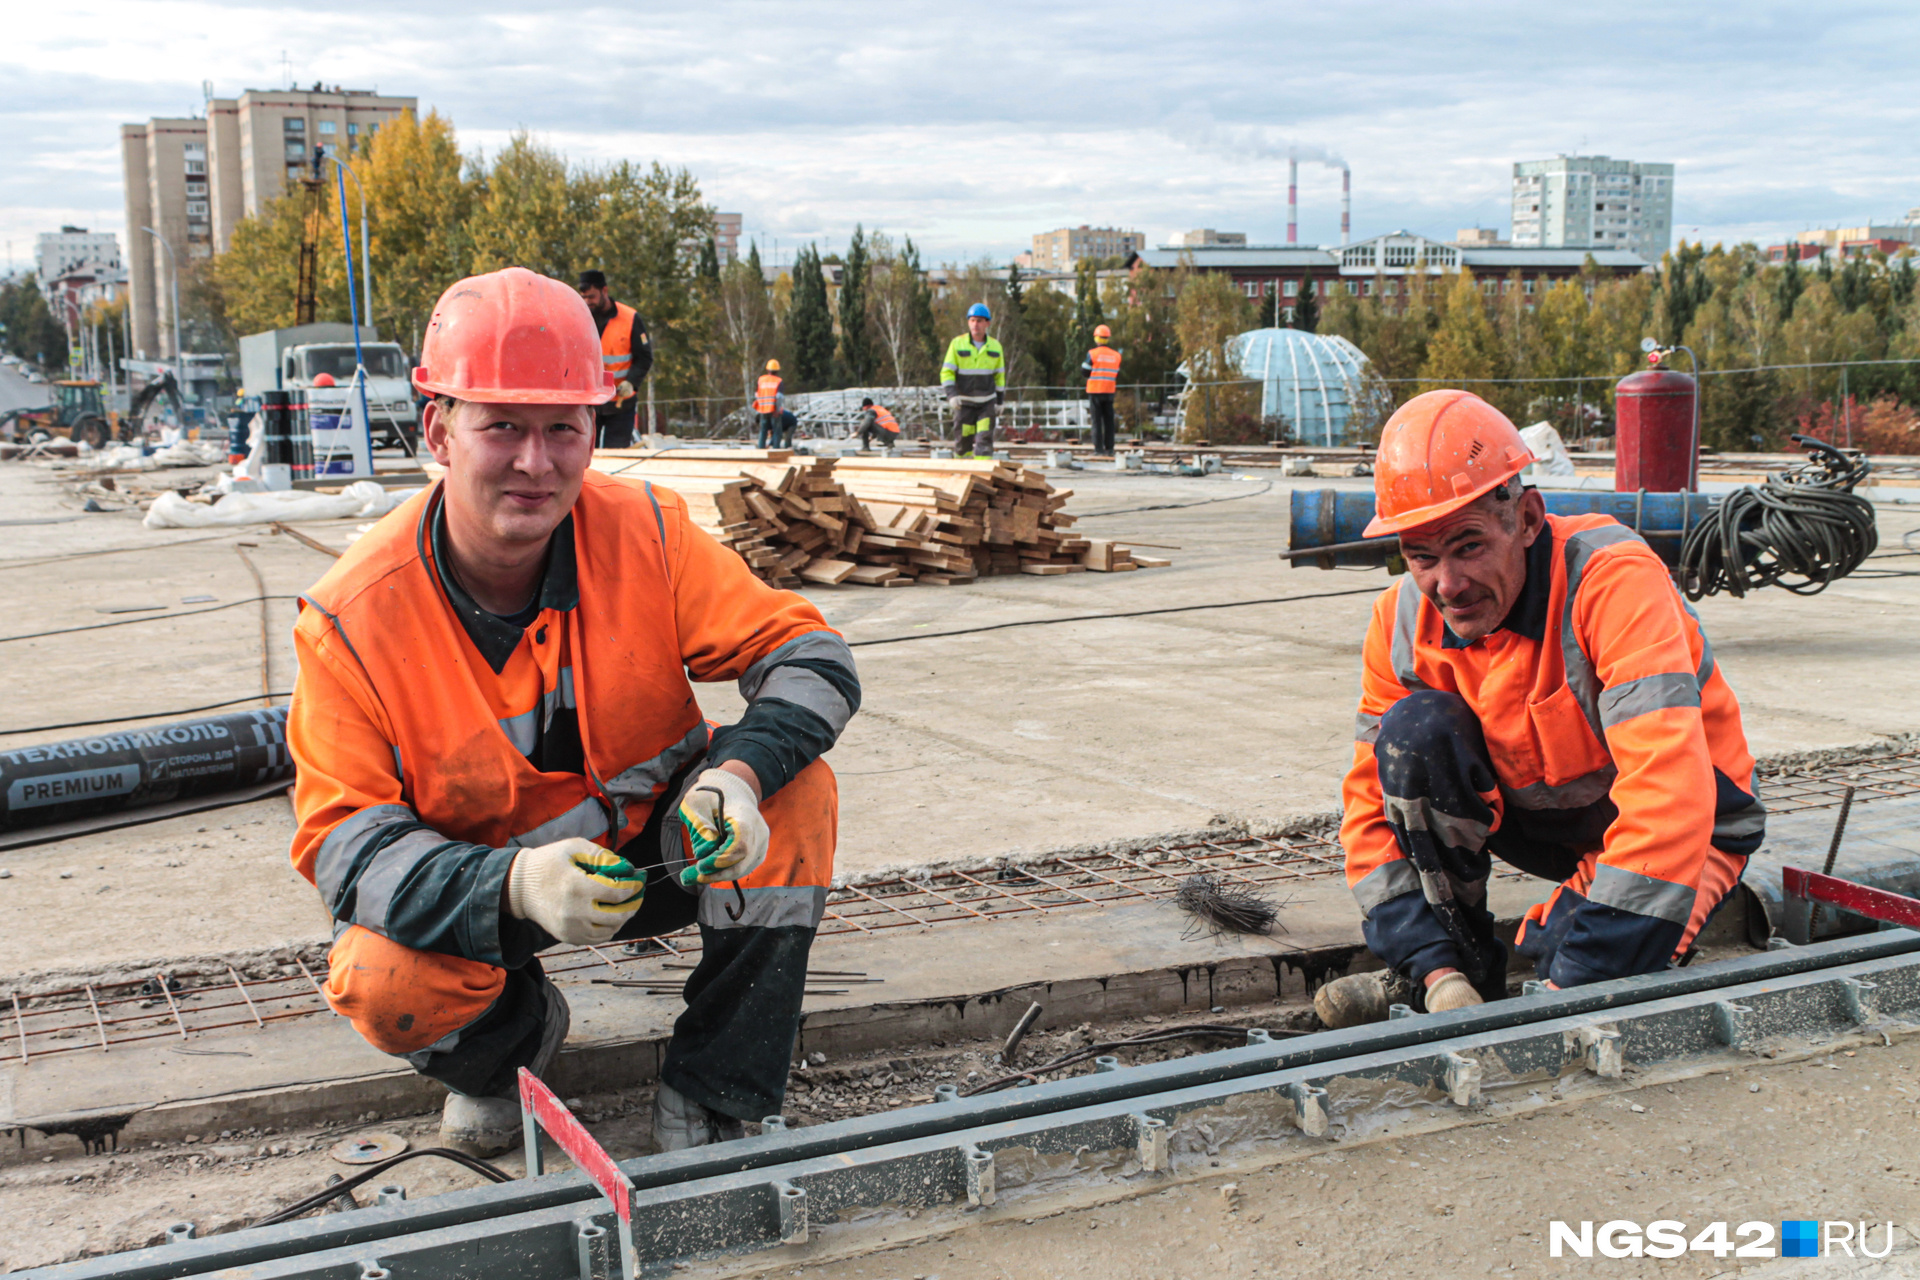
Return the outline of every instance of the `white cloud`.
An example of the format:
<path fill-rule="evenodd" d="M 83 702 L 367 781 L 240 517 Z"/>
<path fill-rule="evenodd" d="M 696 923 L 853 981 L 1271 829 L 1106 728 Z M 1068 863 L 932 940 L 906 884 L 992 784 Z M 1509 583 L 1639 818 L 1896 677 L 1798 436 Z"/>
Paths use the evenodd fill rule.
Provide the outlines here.
<path fill-rule="evenodd" d="M 1286 144 L 1340 154 L 1354 169 L 1354 234 L 1506 224 L 1510 163 L 1575 149 L 1678 164 L 1676 220 L 1684 234 L 1763 238 L 1804 225 L 1893 218 L 1916 203 L 1916 107 L 1907 88 L 1919 37 L 1903 5 L 1854 6 L 1810 20 L 1804 5 L 1630 3 L 1556 10 L 1520 3 L 1148 4 L 1141 0 L 999 9 L 935 4 L 729 2 L 547 10 L 521 5 L 414 0 L 314 14 L 248 0 L 86 0 L 11 13 L 0 53 L 0 234 L 23 246 L 61 221 L 120 228 L 118 124 L 195 109 L 205 79 L 222 95 L 281 84 L 284 49 L 294 78 L 413 94 L 453 118 L 467 144 L 492 147 L 524 127 L 581 159 L 657 159 L 692 169 L 715 204 L 746 213 L 748 233 L 766 241 L 843 240 L 856 222 L 914 236 L 934 258 L 1013 253 L 1037 230 L 1080 221 L 1138 227 L 1155 240 L 1186 226 L 1215 225 L 1271 241 L 1284 237 Z M 1337 237 L 1338 174 L 1316 164 L 1301 165 L 1302 240 Z"/>

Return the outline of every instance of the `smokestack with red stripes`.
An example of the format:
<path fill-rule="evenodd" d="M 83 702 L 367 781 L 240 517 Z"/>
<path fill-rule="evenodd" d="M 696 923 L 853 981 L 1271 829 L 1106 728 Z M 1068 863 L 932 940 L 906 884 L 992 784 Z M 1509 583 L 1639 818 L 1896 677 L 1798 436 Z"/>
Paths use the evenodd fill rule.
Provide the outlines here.
<path fill-rule="evenodd" d="M 1298 155 L 1290 151 L 1289 156 L 1288 222 L 1287 231 L 1287 243 L 1291 245 L 1297 243 L 1298 195 Z"/>
<path fill-rule="evenodd" d="M 1342 175 L 1342 196 L 1340 234 L 1342 246 L 1349 244 L 1350 232 L 1351 184 L 1351 170 L 1343 163 L 1341 167 Z"/>

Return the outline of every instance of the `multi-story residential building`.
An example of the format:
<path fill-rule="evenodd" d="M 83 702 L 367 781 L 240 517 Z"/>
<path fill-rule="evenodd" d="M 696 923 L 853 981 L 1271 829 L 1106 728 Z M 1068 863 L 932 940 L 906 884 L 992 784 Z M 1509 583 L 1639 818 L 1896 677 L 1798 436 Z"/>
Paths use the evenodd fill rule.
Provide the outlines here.
<path fill-rule="evenodd" d="M 1516 163 L 1513 167 L 1512 242 L 1515 247 L 1625 249 L 1655 262 L 1672 246 L 1674 165 L 1636 162 L 1605 157 L 1562 155 L 1552 159 Z"/>
<path fill-rule="evenodd" d="M 126 257 L 135 353 L 142 358 L 173 358 L 174 323 L 169 313 L 173 291 L 172 263 L 187 264 L 225 250 L 240 219 L 256 215 L 299 177 L 317 151 L 346 150 L 383 123 L 417 107 L 417 99 L 316 85 L 306 90 L 247 90 L 235 99 L 208 97 L 204 119 L 157 119 L 121 127 L 128 241 Z M 144 228 L 150 228 L 166 243 L 163 249 Z"/>
<path fill-rule="evenodd" d="M 1144 250 L 1145 238 L 1143 233 L 1112 228 L 1094 228 L 1084 225 L 1077 228 L 1062 228 L 1032 236 L 1031 265 L 1036 270 L 1071 271 L 1081 259 L 1101 259 L 1124 256 Z"/>
<path fill-rule="evenodd" d="M 212 240 L 207 177 L 207 125 L 204 119 L 155 118 L 142 125 L 123 125 L 121 134 L 128 242 L 124 259 L 128 278 L 135 357 L 146 359 L 172 359 L 175 325 L 171 312 L 175 265 L 212 255 Z M 155 244 L 156 234 L 166 247 Z"/>
<path fill-rule="evenodd" d="M 36 239 L 36 273 L 42 289 L 50 293 L 59 284 L 84 293 L 83 303 L 98 297 L 110 300 L 125 282 L 126 276 L 117 236 L 110 232 L 91 232 L 85 227 L 63 226 L 58 232 L 42 233 Z"/>
<path fill-rule="evenodd" d="M 1173 248 L 1226 247 L 1243 247 L 1247 245 L 1246 233 L 1222 232 L 1209 228 L 1203 228 L 1175 234 L 1165 247 Z"/>
<path fill-rule="evenodd" d="M 743 229 L 743 214 L 720 212 L 715 214 L 715 241 L 716 255 L 720 265 L 725 266 L 735 261 L 738 256 L 738 243 Z"/>
<path fill-rule="evenodd" d="M 1198 270 L 1227 273 L 1246 297 L 1264 302 L 1278 296 L 1281 317 L 1291 321 L 1297 299 L 1308 291 L 1323 299 L 1340 280 L 1354 296 L 1379 298 L 1388 309 L 1403 308 L 1408 296 L 1407 277 L 1419 274 L 1434 275 L 1466 269 L 1475 274 L 1480 290 L 1489 295 L 1510 296 L 1530 310 L 1555 282 L 1579 275 L 1589 257 L 1605 273 L 1622 277 L 1651 270 L 1647 260 L 1630 250 L 1545 248 L 1504 245 L 1460 247 L 1401 231 L 1339 247 L 1287 246 L 1239 246 L 1167 247 L 1136 254 L 1129 267 L 1173 269 L 1185 262 Z"/>
<path fill-rule="evenodd" d="M 314 154 L 333 150 L 343 155 L 382 124 L 417 108 L 417 98 L 317 85 L 305 90 L 246 90 L 235 99 L 209 98 L 207 103 L 210 149 L 209 179 L 214 252 L 224 252 L 240 219 L 254 216 L 310 171 Z"/>

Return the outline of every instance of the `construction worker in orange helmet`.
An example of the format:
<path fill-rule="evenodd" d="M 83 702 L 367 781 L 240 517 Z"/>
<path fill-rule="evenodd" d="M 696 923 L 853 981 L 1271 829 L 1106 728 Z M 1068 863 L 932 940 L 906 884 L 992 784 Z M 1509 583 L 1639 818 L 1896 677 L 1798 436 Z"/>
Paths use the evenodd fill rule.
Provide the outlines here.
<path fill-rule="evenodd" d="M 1115 447 L 1116 425 L 1114 402 L 1122 354 L 1111 346 L 1111 330 L 1106 324 L 1099 324 L 1093 331 L 1094 346 L 1089 350 L 1081 368 L 1087 375 L 1085 389 L 1089 404 L 1094 455 L 1112 457 Z"/>
<path fill-rule="evenodd" d="M 337 924 L 324 993 L 369 1043 L 447 1086 L 440 1141 L 482 1155 L 519 1142 L 516 1070 L 547 1074 L 566 1041 L 570 1009 L 535 954 L 556 944 L 606 944 L 699 926 L 701 950 L 662 1066 L 652 1114 L 655 1144 L 667 1151 L 741 1135 L 743 1121 L 779 1112 L 799 1018 L 810 945 L 823 911 L 834 855 L 837 793 L 824 753 L 860 705 L 860 687 L 849 648 L 803 597 L 762 584 L 739 556 L 701 531 L 675 493 L 589 470 L 595 409 L 615 392 L 587 303 L 564 283 L 515 267 L 455 283 L 435 306 L 413 382 L 428 397 L 423 435 L 445 477 L 373 526 L 305 596 L 293 639 L 300 664 L 287 731 L 297 770 L 292 858 Z M 748 704 L 737 723 L 716 727 L 703 718 L 689 681 L 734 681 Z"/>
<path fill-rule="evenodd" d="M 614 395 L 595 410 L 597 448 L 624 448 L 633 444 L 639 396 L 636 386 L 648 376 L 653 362 L 653 353 L 646 325 L 631 306 L 613 300 L 605 273 L 598 270 L 581 271 L 576 288 L 588 305 L 600 335 L 603 370 L 615 376 Z"/>
<path fill-rule="evenodd" d="M 1385 425 L 1375 465 L 1376 514 L 1366 535 L 1397 534 L 1409 572 L 1377 599 L 1364 646 L 1356 747 L 1344 787 L 1343 841 L 1348 881 L 1364 916 L 1364 938 L 1388 971 L 1345 976 L 1320 988 L 1314 1007 L 1330 1027 L 1384 1019 L 1393 1002 L 1436 1013 L 1505 997 L 1508 956 L 1486 901 L 1492 856 L 1559 885 L 1524 915 L 1513 948 L 1560 988 L 1658 970 L 1684 960 L 1705 921 L 1726 899 L 1763 837 L 1765 816 L 1737 702 L 1698 622 L 1658 557 L 1638 535 L 1607 516 L 1554 517 L 1520 475 L 1534 458 L 1509 419 L 1467 391 L 1441 389 L 1407 401 Z"/>
<path fill-rule="evenodd" d="M 757 380 L 753 401 L 753 408 L 759 430 L 758 447 L 763 449 L 780 445 L 782 434 L 782 412 L 784 408 L 783 382 L 780 376 L 780 363 L 776 358 L 766 361 L 765 371 Z"/>

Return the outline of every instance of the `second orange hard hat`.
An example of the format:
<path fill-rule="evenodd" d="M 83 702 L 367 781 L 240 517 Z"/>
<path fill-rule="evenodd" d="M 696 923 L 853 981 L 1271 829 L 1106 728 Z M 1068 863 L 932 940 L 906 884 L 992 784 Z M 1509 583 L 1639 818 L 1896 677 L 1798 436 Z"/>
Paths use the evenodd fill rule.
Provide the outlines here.
<path fill-rule="evenodd" d="M 1514 424 L 1500 411 L 1473 394 L 1459 390 L 1436 390 L 1414 397 L 1396 410 L 1383 429 L 1374 467 L 1376 513 L 1362 536 L 1371 537 L 1402 533 L 1454 513 L 1526 469 L 1535 459 Z"/>
<path fill-rule="evenodd" d="M 420 366 L 413 370 L 412 381 L 422 393 L 484 403 L 601 405 L 613 397 L 616 376 L 603 370 L 600 336 L 586 303 L 571 286 L 523 268 L 514 267 L 461 280 L 445 291 L 435 306 L 422 347 Z"/>

